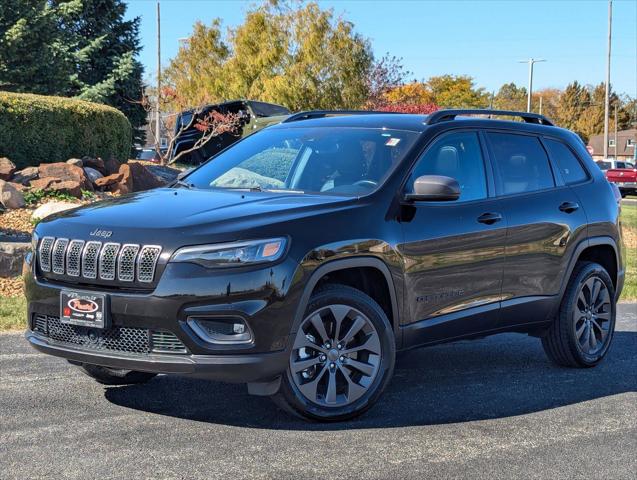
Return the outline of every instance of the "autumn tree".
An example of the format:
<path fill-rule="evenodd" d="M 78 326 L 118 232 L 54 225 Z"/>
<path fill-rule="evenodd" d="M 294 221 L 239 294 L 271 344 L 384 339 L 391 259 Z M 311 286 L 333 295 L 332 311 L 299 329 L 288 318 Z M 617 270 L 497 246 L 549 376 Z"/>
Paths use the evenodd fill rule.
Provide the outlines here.
<path fill-rule="evenodd" d="M 405 84 L 406 80 L 411 73 L 404 68 L 401 58 L 387 54 L 382 57 L 374 61 L 366 76 L 367 94 L 366 108 L 370 110 L 374 110 L 387 103 L 386 95 L 393 90 Z"/>
<path fill-rule="evenodd" d="M 493 99 L 493 106 L 495 109 L 515 111 L 526 111 L 527 96 L 528 96 L 526 88 L 522 87 L 518 87 L 515 83 L 512 82 L 502 85 Z"/>
<path fill-rule="evenodd" d="M 354 31 L 353 23 L 335 17 L 332 10 L 323 10 L 314 1 L 297 7 L 287 2 L 271 1 L 249 10 L 242 25 L 230 30 L 227 35 L 222 34 L 220 20 L 215 20 L 208 26 L 197 24 L 192 35 L 165 71 L 165 81 L 182 94 L 191 105 L 234 98 L 254 98 L 284 105 L 292 110 L 315 109 L 360 108 L 368 98 L 367 76 L 374 62 L 369 42 Z"/>
<path fill-rule="evenodd" d="M 465 75 L 443 75 L 429 78 L 426 83 L 432 94 L 434 103 L 441 108 L 486 108 L 489 103 L 489 96 L 482 87 L 476 87 L 472 77 Z"/>

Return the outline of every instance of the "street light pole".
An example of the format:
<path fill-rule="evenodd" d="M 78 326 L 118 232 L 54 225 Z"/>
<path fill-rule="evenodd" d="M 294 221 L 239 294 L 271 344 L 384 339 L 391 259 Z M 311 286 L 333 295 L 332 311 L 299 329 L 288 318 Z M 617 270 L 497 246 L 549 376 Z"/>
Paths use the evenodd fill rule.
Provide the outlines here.
<path fill-rule="evenodd" d="M 531 58 L 528 60 L 520 61 L 517 63 L 528 63 L 529 67 L 528 89 L 527 106 L 527 112 L 531 112 L 532 87 L 533 83 L 533 71 L 534 63 L 543 62 L 547 61 L 544 59 L 535 59 Z"/>
<path fill-rule="evenodd" d="M 160 40 L 161 36 L 160 29 L 160 2 L 158 0 L 156 5 L 157 19 L 157 82 L 156 86 L 157 90 L 156 95 L 156 107 L 155 130 L 156 150 L 159 151 L 161 147 L 161 120 L 160 107 L 161 85 L 161 57 Z"/>
<path fill-rule="evenodd" d="M 610 79 L 611 57 L 611 44 L 612 22 L 612 0 L 609 0 L 608 9 L 608 29 L 607 52 L 607 58 L 605 90 L 605 105 L 604 128 L 604 158 L 608 157 L 609 127 L 610 103 Z"/>

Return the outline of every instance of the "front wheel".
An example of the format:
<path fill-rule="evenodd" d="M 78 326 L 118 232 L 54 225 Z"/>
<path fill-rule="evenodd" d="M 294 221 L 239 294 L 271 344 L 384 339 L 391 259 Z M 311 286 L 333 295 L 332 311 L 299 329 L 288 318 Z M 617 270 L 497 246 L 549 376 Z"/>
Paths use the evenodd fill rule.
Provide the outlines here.
<path fill-rule="evenodd" d="M 344 285 L 330 285 L 321 289 L 311 297 L 305 316 L 296 333 L 286 372 L 283 376 L 280 389 L 273 399 L 284 410 L 306 419 L 322 421 L 342 421 L 362 414 L 376 402 L 387 385 L 393 373 L 395 358 L 395 342 L 392 328 L 382 308 L 372 299 L 360 291 Z"/>
<path fill-rule="evenodd" d="M 577 367 L 592 367 L 601 361 L 608 352 L 614 332 L 616 316 L 615 291 L 612 281 L 606 270 L 599 264 L 591 262 L 578 262 L 572 275 L 563 298 L 558 315 L 542 340 L 542 344 L 547 355 L 554 363 L 564 366 Z"/>

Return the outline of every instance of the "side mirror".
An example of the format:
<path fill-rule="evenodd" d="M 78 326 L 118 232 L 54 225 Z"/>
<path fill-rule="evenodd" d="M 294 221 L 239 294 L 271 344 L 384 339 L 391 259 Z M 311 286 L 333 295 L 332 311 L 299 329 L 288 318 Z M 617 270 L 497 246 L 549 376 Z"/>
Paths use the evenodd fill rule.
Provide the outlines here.
<path fill-rule="evenodd" d="M 416 201 L 453 201 L 459 199 L 461 193 L 459 183 L 453 178 L 445 176 L 431 175 L 426 175 L 416 178 L 413 187 L 413 193 L 407 193 L 404 199 L 411 202 Z"/>

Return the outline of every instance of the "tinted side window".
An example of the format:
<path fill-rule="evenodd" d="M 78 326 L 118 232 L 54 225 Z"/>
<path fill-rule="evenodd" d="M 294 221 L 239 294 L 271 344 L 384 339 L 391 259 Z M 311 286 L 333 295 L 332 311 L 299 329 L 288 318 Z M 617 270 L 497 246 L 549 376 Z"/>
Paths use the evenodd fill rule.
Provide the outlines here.
<path fill-rule="evenodd" d="M 566 184 L 574 184 L 584 181 L 589 177 L 578 160 L 569 148 L 561 142 L 553 140 L 547 139 L 545 142 L 551 157 L 557 164 L 561 172 L 563 178 Z"/>
<path fill-rule="evenodd" d="M 461 195 L 458 201 L 467 201 L 487 198 L 487 189 L 484 162 L 477 133 L 473 132 L 460 132 L 447 135 L 435 142 L 418 161 L 411 176 L 407 188 L 408 192 L 412 190 L 414 179 L 424 175 L 441 175 L 451 177 L 457 180 L 461 189 Z"/>
<path fill-rule="evenodd" d="M 532 136 L 500 133 L 488 133 L 491 147 L 498 167 L 502 194 L 506 195 L 541 190 L 554 186 L 554 181 L 547 155 L 538 138 Z"/>

